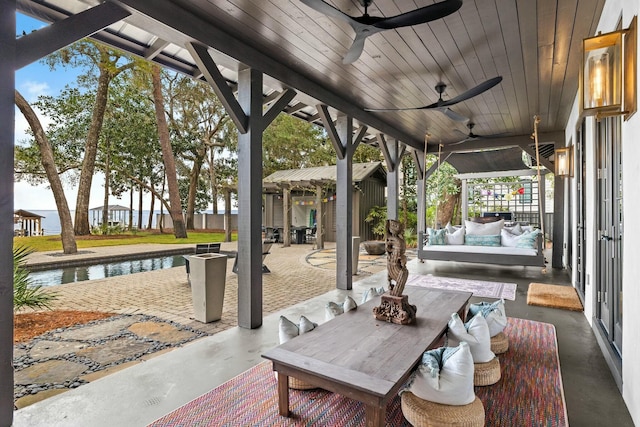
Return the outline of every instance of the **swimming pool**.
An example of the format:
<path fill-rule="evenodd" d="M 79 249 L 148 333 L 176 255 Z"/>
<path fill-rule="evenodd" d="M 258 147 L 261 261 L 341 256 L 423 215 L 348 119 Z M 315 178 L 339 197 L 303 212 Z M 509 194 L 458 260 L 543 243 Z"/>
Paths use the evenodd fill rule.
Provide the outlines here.
<path fill-rule="evenodd" d="M 145 259 L 129 260 L 80 266 L 59 268 L 39 271 L 32 271 L 29 275 L 34 285 L 51 286 L 88 280 L 94 280 L 117 276 L 177 267 L 185 265 L 185 258 L 181 255 L 173 256 L 161 256 Z"/>

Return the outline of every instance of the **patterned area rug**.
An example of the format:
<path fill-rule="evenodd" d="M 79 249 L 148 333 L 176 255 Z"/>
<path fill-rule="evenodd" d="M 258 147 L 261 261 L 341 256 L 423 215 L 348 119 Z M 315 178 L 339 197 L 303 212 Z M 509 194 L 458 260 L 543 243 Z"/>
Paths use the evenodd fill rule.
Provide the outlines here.
<path fill-rule="evenodd" d="M 506 283 L 483 281 L 471 280 L 447 277 L 434 276 L 430 274 L 426 275 L 410 275 L 407 280 L 406 285 L 436 288 L 446 290 L 455 290 L 472 292 L 475 297 L 515 300 L 516 296 L 516 289 L 517 285 L 514 283 Z"/>
<path fill-rule="evenodd" d="M 152 427 L 205 426 L 332 426 L 352 427 L 364 425 L 364 407 L 361 403 L 323 390 L 302 391 L 290 390 L 291 418 L 281 417 L 278 412 L 276 381 L 269 362 L 264 362 L 188 403 L 151 424 Z M 510 341 L 508 351 L 499 356 L 503 377 L 494 385 L 474 389 L 485 407 L 485 425 L 497 427 L 530 426 L 562 427 L 568 425 L 557 350 L 555 327 L 550 324 L 514 318 L 509 318 L 508 327 L 504 330 Z M 395 397 L 387 406 L 386 425 L 395 426 L 410 426 L 402 415 L 399 397 Z"/>

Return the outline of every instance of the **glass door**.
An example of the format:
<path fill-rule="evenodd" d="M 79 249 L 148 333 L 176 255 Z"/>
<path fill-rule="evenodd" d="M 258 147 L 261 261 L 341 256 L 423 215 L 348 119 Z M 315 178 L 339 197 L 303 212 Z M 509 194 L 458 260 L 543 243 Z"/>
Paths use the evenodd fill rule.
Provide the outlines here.
<path fill-rule="evenodd" d="M 596 123 L 598 182 L 598 195 L 599 199 L 597 216 L 598 220 L 597 264 L 597 282 L 596 286 L 598 301 L 596 316 L 607 339 L 619 357 L 622 351 L 622 251 L 623 227 L 622 160 L 622 156 L 620 140 L 620 118 L 605 118 Z"/>

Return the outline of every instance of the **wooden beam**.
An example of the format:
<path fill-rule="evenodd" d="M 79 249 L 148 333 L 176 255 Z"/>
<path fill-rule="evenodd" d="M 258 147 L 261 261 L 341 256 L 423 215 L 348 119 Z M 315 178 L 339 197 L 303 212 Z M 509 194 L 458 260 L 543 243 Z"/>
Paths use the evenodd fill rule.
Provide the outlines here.
<path fill-rule="evenodd" d="M 296 96 L 297 92 L 292 89 L 286 89 L 277 97 L 269 109 L 264 113 L 263 118 L 263 127 L 266 129 L 269 125 L 282 111 L 292 99 Z"/>
<path fill-rule="evenodd" d="M 207 47 L 198 43 L 191 42 L 185 45 L 186 49 L 190 52 L 199 69 L 203 74 L 206 80 L 211 86 L 234 123 L 241 133 L 246 133 L 248 130 L 248 117 L 244 112 L 217 66 L 210 54 Z"/>
<path fill-rule="evenodd" d="M 444 144 L 441 151 L 442 153 L 451 152 L 470 152 L 489 149 L 506 148 L 516 146 L 520 146 L 532 143 L 531 136 L 527 135 L 522 135 L 491 139 L 481 139 L 469 141 L 461 144 L 452 145 Z M 565 141 L 564 131 L 550 132 L 539 133 L 539 138 L 540 144 L 551 143 L 557 141 Z M 427 154 L 438 154 L 438 144 L 428 145 Z"/>
<path fill-rule="evenodd" d="M 36 61 L 60 49 L 97 32 L 114 23 L 122 20 L 131 15 L 129 11 L 111 2 L 106 2 L 72 16 L 31 33 L 24 35 L 16 40 L 16 47 L 15 70 L 19 69 Z"/>
<path fill-rule="evenodd" d="M 158 38 L 151 46 L 146 49 L 143 56 L 146 60 L 151 60 L 161 53 L 163 49 L 169 45 L 169 42 L 162 39 Z"/>
<path fill-rule="evenodd" d="M 346 154 L 346 147 L 344 146 L 340 136 L 337 131 L 336 127 L 333 122 L 329 113 L 327 105 L 322 104 L 318 104 L 317 109 L 318 113 L 330 138 L 331 142 L 339 160 L 344 159 Z"/>
<path fill-rule="evenodd" d="M 289 87 L 298 89 L 321 103 L 328 105 L 377 130 L 407 143 L 415 148 L 419 148 L 425 143 L 422 139 L 399 129 L 391 123 L 374 114 L 364 111 L 361 105 L 357 105 L 346 95 L 328 89 L 322 81 L 316 80 L 292 68 L 290 64 L 273 57 L 255 46 L 238 39 L 238 37 L 223 30 L 228 24 L 223 21 L 224 16 L 208 15 L 206 20 L 171 0 L 119 0 L 119 2 L 139 11 L 143 16 L 131 22 L 138 22 L 143 28 L 149 24 L 148 16 L 161 24 L 153 30 L 159 37 L 164 32 L 178 32 L 183 34 L 186 39 L 196 40 L 241 63 L 258 70 Z"/>
<path fill-rule="evenodd" d="M 542 156 L 538 156 L 539 158 L 539 163 L 545 167 L 551 172 L 555 171 L 554 170 L 554 164 L 551 162 L 546 158 Z M 530 142 L 527 144 L 520 145 L 520 148 L 535 159 L 536 159 L 536 150 L 530 146 Z"/>

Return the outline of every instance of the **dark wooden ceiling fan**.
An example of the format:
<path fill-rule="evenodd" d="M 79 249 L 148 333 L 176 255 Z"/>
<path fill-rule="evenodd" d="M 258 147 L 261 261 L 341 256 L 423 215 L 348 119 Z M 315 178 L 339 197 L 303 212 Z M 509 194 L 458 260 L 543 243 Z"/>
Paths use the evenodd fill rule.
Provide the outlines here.
<path fill-rule="evenodd" d="M 441 82 L 436 85 L 435 88 L 439 95 L 439 100 L 431 104 L 419 107 L 397 108 L 365 108 L 364 111 L 375 112 L 403 111 L 416 110 L 433 109 L 441 112 L 454 121 L 463 122 L 470 121 L 467 117 L 461 115 L 452 110 L 448 107 L 469 99 L 474 97 L 490 89 L 498 84 L 502 81 L 502 76 L 498 76 L 484 82 L 449 100 L 443 100 L 442 95 L 447 86 L 446 84 Z"/>
<path fill-rule="evenodd" d="M 459 141 L 452 143 L 447 144 L 447 146 L 451 146 L 461 144 L 465 142 L 472 141 L 480 139 L 489 139 L 496 138 L 508 135 L 508 133 L 503 133 L 488 135 L 478 135 L 473 133 L 473 129 L 476 124 L 470 121 L 466 125 L 469 130 L 468 134 L 465 134 L 465 138 Z M 464 133 L 458 130 L 456 130 L 460 133 Z"/>
<path fill-rule="evenodd" d="M 462 5 L 462 0 L 446 0 L 392 17 L 376 17 L 368 15 L 368 8 L 374 0 L 359 0 L 364 7 L 364 14 L 359 17 L 353 17 L 344 13 L 338 9 L 321 0 L 300 0 L 306 5 L 328 16 L 345 21 L 352 27 L 356 34 L 355 38 L 349 50 L 343 59 L 344 64 L 352 63 L 359 58 L 363 50 L 366 38 L 381 31 L 421 24 L 442 18 L 458 10 Z"/>

